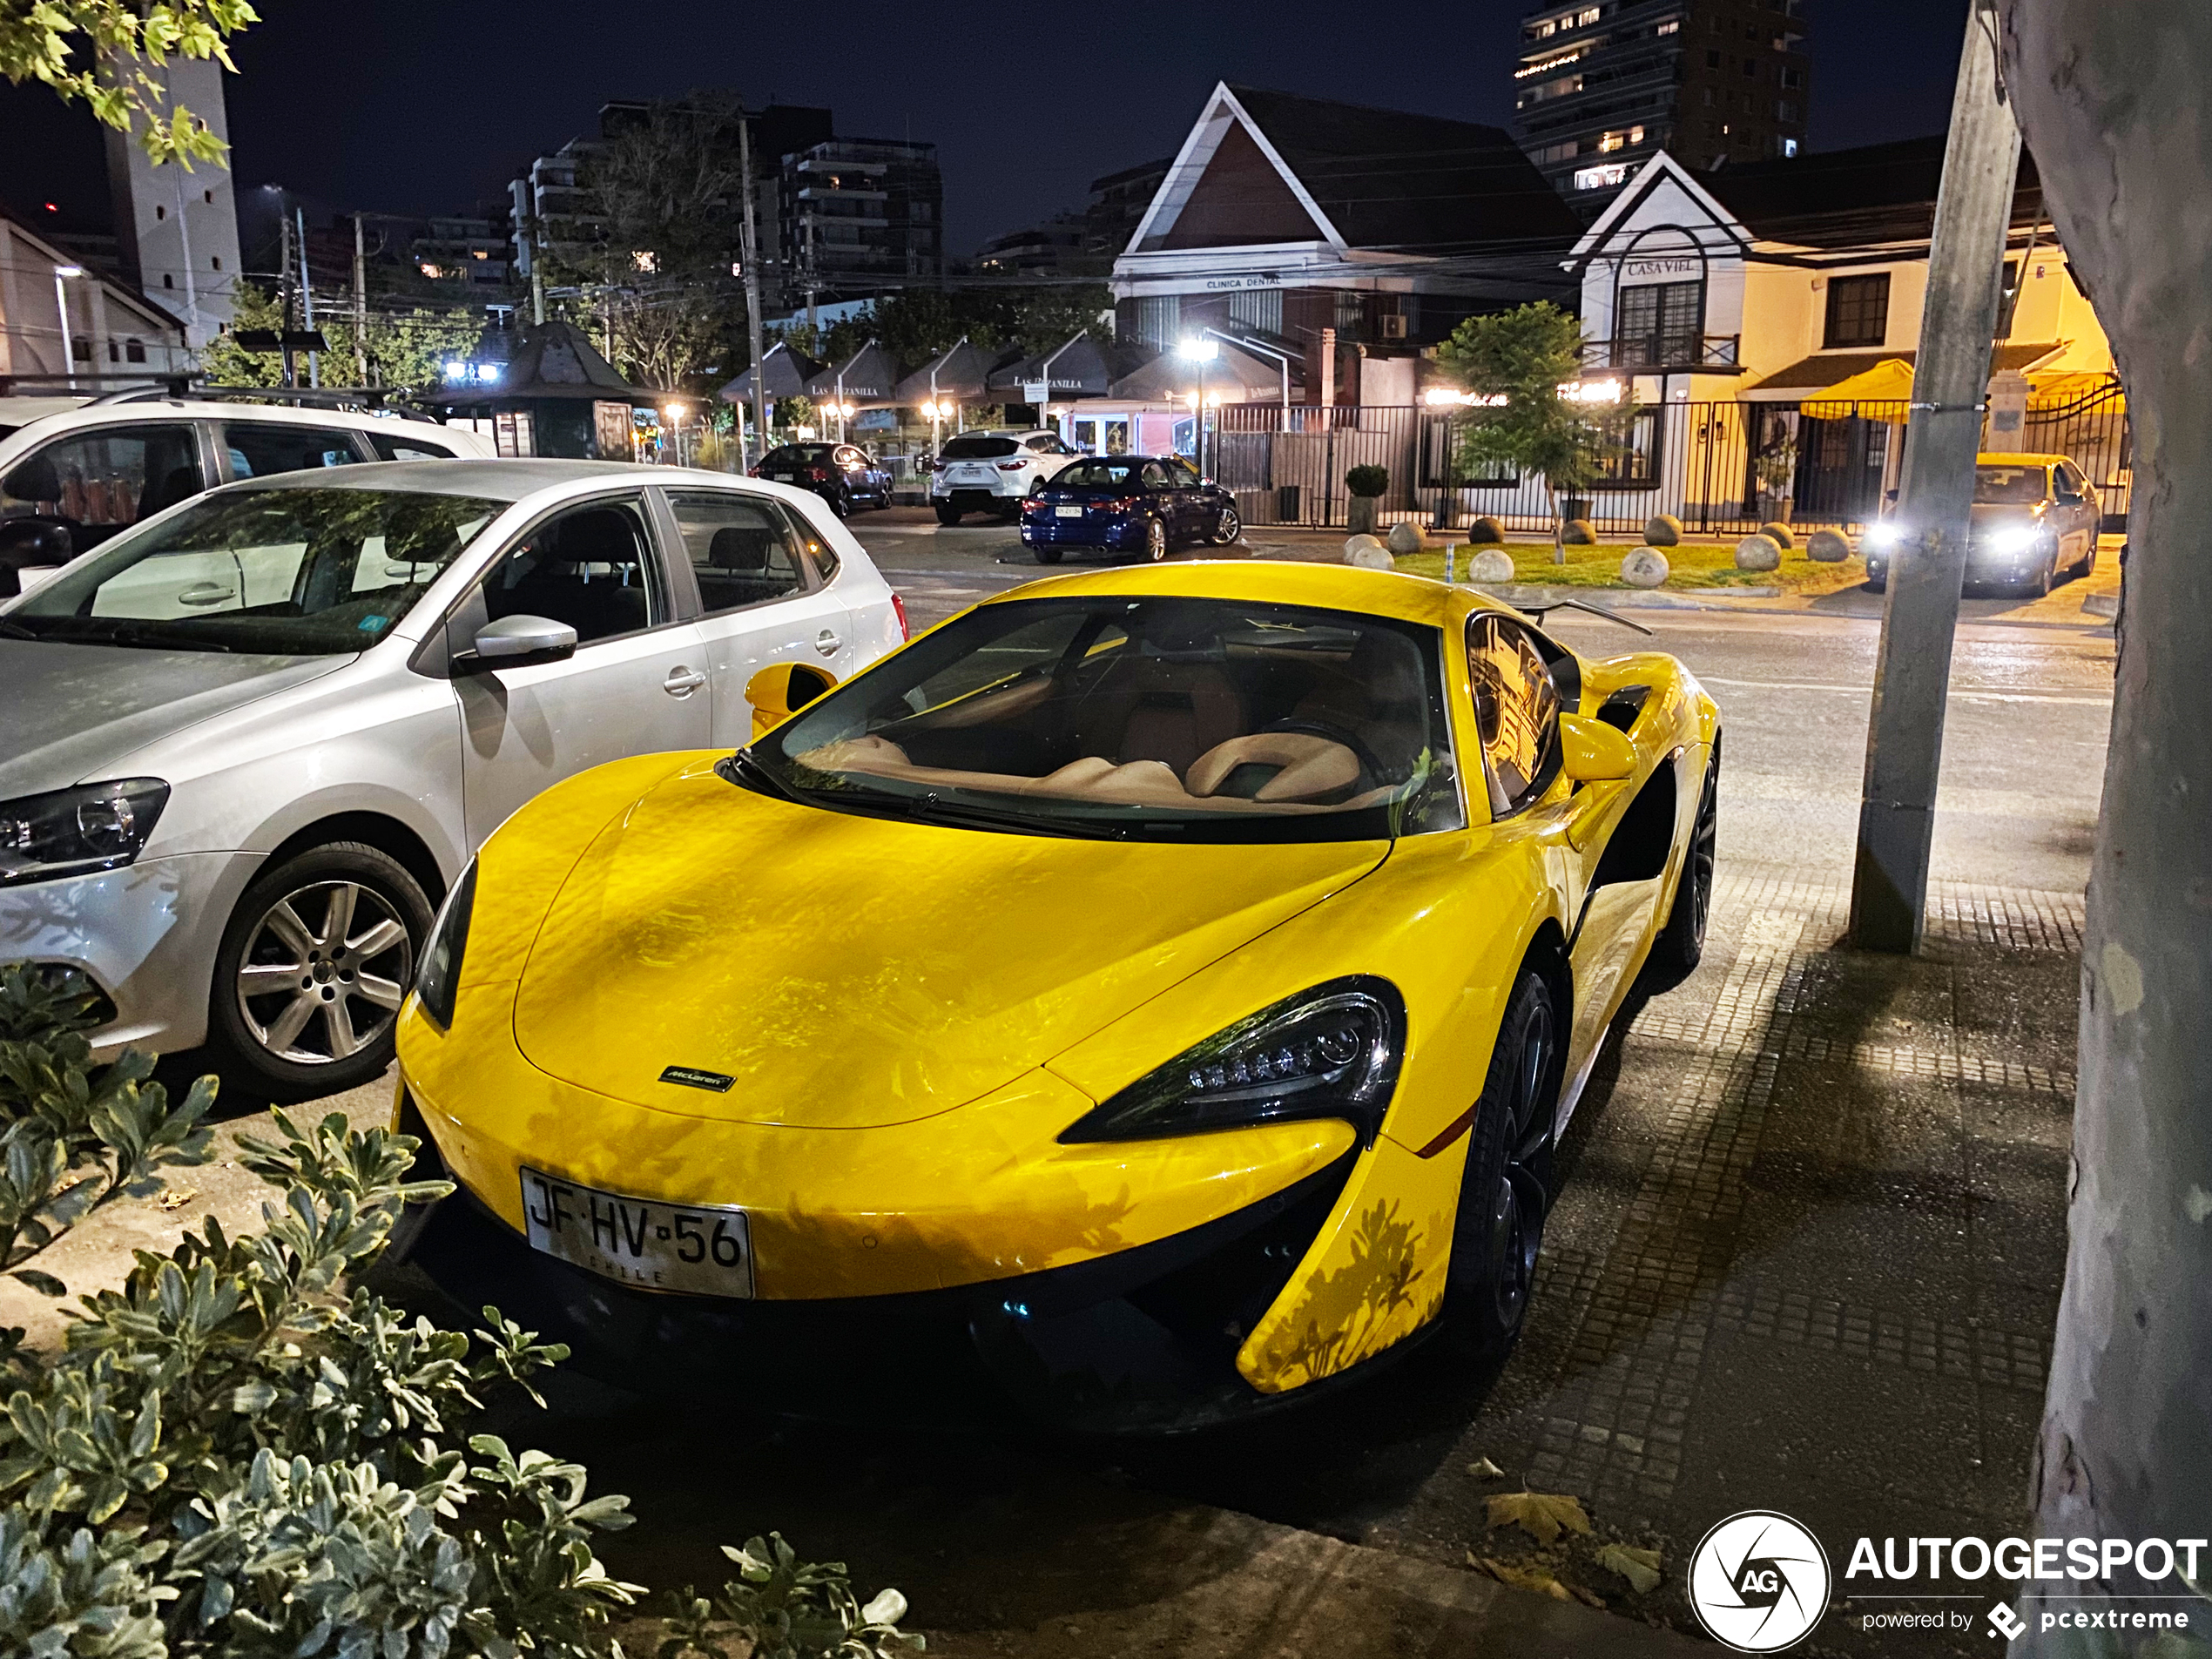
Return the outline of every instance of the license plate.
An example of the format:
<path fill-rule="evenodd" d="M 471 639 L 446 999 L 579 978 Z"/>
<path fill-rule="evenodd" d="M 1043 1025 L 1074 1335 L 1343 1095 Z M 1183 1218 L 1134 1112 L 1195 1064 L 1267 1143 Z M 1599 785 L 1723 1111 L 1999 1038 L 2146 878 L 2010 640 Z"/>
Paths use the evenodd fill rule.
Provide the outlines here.
<path fill-rule="evenodd" d="M 771 481 L 789 482 L 794 480 L 796 475 L 782 472 L 772 472 L 765 475 Z"/>
<path fill-rule="evenodd" d="M 1079 519 L 1084 516 L 1084 509 L 1079 505 L 1060 505 L 1055 508 L 1055 516 L 1061 518 Z"/>
<path fill-rule="evenodd" d="M 522 1170 L 522 1188 L 529 1244 L 536 1250 L 612 1280 L 646 1290 L 738 1298 L 753 1296 L 753 1276 L 747 1216 L 740 1208 L 716 1205 L 677 1205 L 614 1193 L 552 1177 L 524 1166 Z"/>

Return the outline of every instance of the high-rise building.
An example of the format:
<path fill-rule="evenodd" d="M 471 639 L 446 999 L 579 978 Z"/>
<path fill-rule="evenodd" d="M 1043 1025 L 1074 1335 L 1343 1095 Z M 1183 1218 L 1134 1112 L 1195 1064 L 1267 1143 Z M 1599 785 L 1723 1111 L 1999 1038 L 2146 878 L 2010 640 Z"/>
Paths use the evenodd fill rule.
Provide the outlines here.
<path fill-rule="evenodd" d="M 942 182 L 934 144 L 868 138 L 832 138 L 783 156 L 778 219 L 786 292 L 793 290 L 806 302 L 873 294 L 886 279 L 937 278 L 942 274 Z"/>
<path fill-rule="evenodd" d="M 1585 218 L 1593 217 L 1639 165 L 1662 147 L 1696 167 L 1795 156 L 1805 143 L 1811 76 L 1801 0 L 1573 0 L 1525 16 L 1514 76 L 1516 120 L 1521 144 L 1530 158 Z"/>

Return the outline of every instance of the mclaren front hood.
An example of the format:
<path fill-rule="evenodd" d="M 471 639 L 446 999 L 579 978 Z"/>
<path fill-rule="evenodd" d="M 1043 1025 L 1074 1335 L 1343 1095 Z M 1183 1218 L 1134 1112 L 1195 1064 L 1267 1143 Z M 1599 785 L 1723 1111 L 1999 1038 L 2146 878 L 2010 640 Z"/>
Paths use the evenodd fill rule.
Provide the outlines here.
<path fill-rule="evenodd" d="M 516 1008 L 516 1037 L 525 1057 L 544 1072 L 599 1094 L 689 1116 L 794 1127 L 859 1129 L 911 1121 L 953 1109 L 1003 1085 L 1373 869 L 1388 852 L 1385 841 L 1268 845 L 1138 845 L 1012 834 L 861 817 L 776 800 L 734 786 L 701 766 L 660 784 L 599 834 L 555 897 L 524 967 Z"/>

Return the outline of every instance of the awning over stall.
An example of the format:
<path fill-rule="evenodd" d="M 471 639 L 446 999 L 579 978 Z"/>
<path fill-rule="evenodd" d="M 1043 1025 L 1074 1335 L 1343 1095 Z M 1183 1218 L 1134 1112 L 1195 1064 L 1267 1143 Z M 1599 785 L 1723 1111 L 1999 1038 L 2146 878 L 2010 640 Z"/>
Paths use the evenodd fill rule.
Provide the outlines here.
<path fill-rule="evenodd" d="M 1173 351 L 1163 352 L 1111 384 L 1111 397 L 1154 403 L 1187 401 L 1204 387 L 1206 395 L 1231 402 L 1264 401 L 1283 397 L 1285 372 L 1278 363 L 1262 363 L 1250 354 L 1224 341 L 1213 359 L 1201 364 L 1186 360 Z"/>
<path fill-rule="evenodd" d="M 807 395 L 818 400 L 827 399 L 861 408 L 887 408 L 897 403 L 900 373 L 896 361 L 875 341 L 871 341 L 841 364 L 823 367 L 807 380 Z"/>
<path fill-rule="evenodd" d="M 824 366 L 804 353 L 779 341 L 765 353 L 759 367 L 765 395 L 772 399 L 808 395 L 808 382 Z M 749 368 L 721 388 L 718 395 L 725 401 L 735 404 L 748 404 L 752 398 L 754 369 Z"/>
<path fill-rule="evenodd" d="M 905 377 L 896 387 L 896 401 L 902 405 L 917 406 L 928 401 L 980 402 L 986 399 L 992 360 L 963 336 L 957 343 Z"/>

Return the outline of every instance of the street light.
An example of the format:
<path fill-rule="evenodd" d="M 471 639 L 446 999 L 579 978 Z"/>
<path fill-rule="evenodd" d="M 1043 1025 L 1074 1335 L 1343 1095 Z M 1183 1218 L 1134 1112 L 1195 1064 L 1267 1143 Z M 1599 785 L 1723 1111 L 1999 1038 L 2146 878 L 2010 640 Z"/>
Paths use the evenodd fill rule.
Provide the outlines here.
<path fill-rule="evenodd" d="M 1202 475 L 1209 472 L 1205 463 L 1205 367 L 1218 356 L 1218 346 L 1215 341 L 1201 335 L 1184 338 L 1177 346 L 1177 355 L 1197 365 L 1198 373 L 1198 391 L 1194 397 L 1194 419 L 1196 425 L 1194 445 L 1198 469 Z"/>
<path fill-rule="evenodd" d="M 81 265 L 56 265 L 53 268 L 55 291 L 62 344 L 64 368 L 69 390 L 78 390 L 74 366 L 74 345 L 68 318 L 64 280 L 83 277 L 84 272 Z"/>

